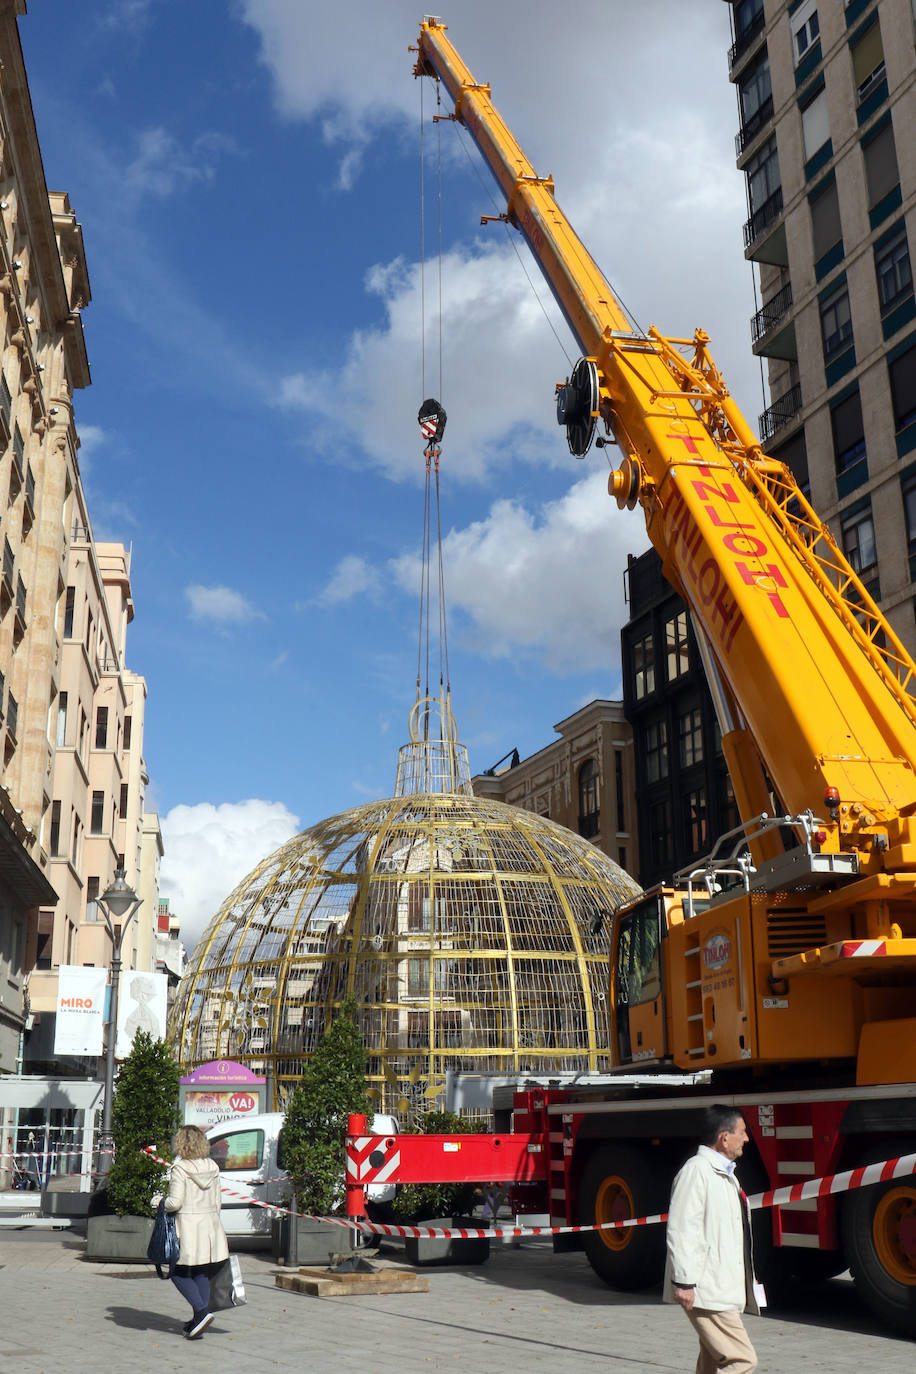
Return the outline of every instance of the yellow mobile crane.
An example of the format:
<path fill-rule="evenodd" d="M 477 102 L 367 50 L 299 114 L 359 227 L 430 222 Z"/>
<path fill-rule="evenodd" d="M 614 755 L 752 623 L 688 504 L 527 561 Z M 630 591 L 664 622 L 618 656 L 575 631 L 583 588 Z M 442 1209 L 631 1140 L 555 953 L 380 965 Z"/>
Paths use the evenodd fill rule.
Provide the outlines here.
<path fill-rule="evenodd" d="M 742 823 L 704 862 L 616 913 L 610 943 L 610 994 L 616 1069 L 711 1071 L 709 1088 L 625 1088 L 518 1094 L 514 1127 L 563 1141 L 547 1177 L 556 1225 L 650 1214 L 663 1208 L 672 1175 L 694 1142 L 701 1106 L 721 1099 L 741 1105 L 756 1148 L 748 1153 L 746 1187 L 765 1188 L 913 1152 L 916 1140 L 916 665 L 784 465 L 763 452 L 714 365 L 703 330 L 686 340 L 636 330 L 555 200 L 553 179 L 539 176 L 436 19 L 421 24 L 415 74 L 439 79 L 500 185 L 509 222 L 525 236 L 584 354 L 557 392 L 557 414 L 573 454 L 584 457 L 598 431 L 618 445 L 622 458 L 608 485 L 620 508 L 640 508 L 669 580 L 689 606 L 717 711 Z M 817 1200 L 816 1210 L 786 1207 L 759 1214 L 759 1236 L 776 1271 L 789 1275 L 841 1272 L 849 1264 L 865 1298 L 887 1322 L 916 1332 L 916 1184 L 908 1180 Z M 657 1275 L 662 1227 L 592 1233 L 585 1242 L 592 1264 L 609 1282 L 631 1287 Z"/>

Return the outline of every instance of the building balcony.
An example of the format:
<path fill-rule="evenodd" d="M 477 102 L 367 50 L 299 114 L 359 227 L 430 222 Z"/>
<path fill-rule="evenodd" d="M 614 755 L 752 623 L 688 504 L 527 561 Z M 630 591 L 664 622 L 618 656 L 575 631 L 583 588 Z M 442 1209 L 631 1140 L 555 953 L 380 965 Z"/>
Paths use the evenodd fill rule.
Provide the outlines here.
<path fill-rule="evenodd" d="M 756 355 L 797 361 L 797 348 L 794 319 L 791 315 L 793 296 L 791 282 L 787 284 L 751 318 L 752 349 Z"/>
<path fill-rule="evenodd" d="M 761 443 L 767 442 L 781 428 L 802 410 L 802 397 L 800 383 L 796 383 L 791 389 L 771 404 L 759 417 L 758 427 Z"/>
<path fill-rule="evenodd" d="M 749 24 L 736 38 L 728 53 L 728 65 L 731 72 L 739 58 L 748 51 L 754 41 L 765 28 L 765 16 L 762 3 L 758 12 L 754 15 Z"/>
<path fill-rule="evenodd" d="M 778 217 L 781 213 L 783 208 L 783 198 L 782 187 L 778 186 L 746 222 L 744 226 L 744 241 L 746 250 L 753 244 Z"/>
<path fill-rule="evenodd" d="M 7 698 L 7 711 L 6 715 L 7 725 L 7 734 L 15 746 L 18 736 L 18 703 L 10 691 Z"/>
<path fill-rule="evenodd" d="M 757 111 L 742 125 L 735 137 L 735 143 L 736 157 L 740 158 L 744 151 L 771 120 L 774 112 L 773 97 L 769 96 L 759 107 Z"/>

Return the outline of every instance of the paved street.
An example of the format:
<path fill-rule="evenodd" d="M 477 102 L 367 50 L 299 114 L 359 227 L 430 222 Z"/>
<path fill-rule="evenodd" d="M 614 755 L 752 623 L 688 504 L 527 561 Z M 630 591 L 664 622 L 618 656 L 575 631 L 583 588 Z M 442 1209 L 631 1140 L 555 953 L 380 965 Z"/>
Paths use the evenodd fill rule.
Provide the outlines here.
<path fill-rule="evenodd" d="M 0 1369 L 25 1374 L 96 1374 L 101 1366 L 123 1374 L 147 1374 L 155 1368 L 198 1371 L 212 1361 L 223 1374 L 253 1374 L 277 1368 L 392 1374 L 461 1368 L 462 1374 L 493 1374 L 493 1370 L 575 1372 L 693 1371 L 695 1359 L 693 1336 L 681 1313 L 644 1294 L 632 1297 L 610 1293 L 595 1279 L 582 1256 L 554 1256 L 542 1241 L 495 1251 L 486 1265 L 461 1269 L 431 1269 L 428 1294 L 317 1299 L 285 1293 L 273 1285 L 274 1264 L 265 1255 L 241 1255 L 249 1301 L 246 1307 L 219 1315 L 203 1340 L 190 1344 L 178 1334 L 187 1312 L 177 1292 L 145 1266 L 90 1264 L 82 1259 L 83 1243 L 74 1233 L 0 1230 Z M 836 1280 L 827 1288 L 804 1297 L 790 1311 L 747 1322 L 767 1374 L 859 1374 L 862 1370 L 912 1374 L 913 1343 L 888 1337 L 861 1311 L 849 1281 Z"/>

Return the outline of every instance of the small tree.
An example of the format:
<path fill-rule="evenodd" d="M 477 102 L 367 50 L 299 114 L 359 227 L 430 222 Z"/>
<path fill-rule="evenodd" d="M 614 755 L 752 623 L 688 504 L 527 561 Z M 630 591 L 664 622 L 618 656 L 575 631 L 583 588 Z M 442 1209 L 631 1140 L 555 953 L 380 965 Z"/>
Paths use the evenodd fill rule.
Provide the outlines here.
<path fill-rule="evenodd" d="M 115 1156 L 108 1179 L 108 1201 L 118 1215 L 149 1215 L 153 1193 L 162 1189 L 166 1170 L 143 1151 L 145 1146 L 154 1146 L 158 1155 L 171 1157 L 171 1135 L 177 1126 L 180 1070 L 166 1042 L 141 1031 L 136 1034 L 131 1051 L 121 1064 L 112 1106 L 112 1129 L 115 1145 Z"/>
<path fill-rule="evenodd" d="M 398 1221 L 409 1223 L 456 1215 L 465 1216 L 470 1214 L 479 1196 L 479 1184 L 406 1184 L 399 1189 L 392 1203 L 392 1210 Z M 420 1120 L 417 1134 L 465 1134 L 482 1133 L 485 1129 L 485 1122 L 467 1118 L 450 1111 L 429 1111 Z"/>
<path fill-rule="evenodd" d="M 372 1112 L 366 1089 L 366 1053 L 357 1022 L 357 1004 L 351 999 L 341 1003 L 338 1013 L 320 1040 L 289 1102 L 280 1139 L 281 1158 L 292 1179 L 294 1209 L 317 1215 L 326 1215 L 339 1205 L 342 1198 L 344 1167 L 344 1146 L 348 1114 Z"/>

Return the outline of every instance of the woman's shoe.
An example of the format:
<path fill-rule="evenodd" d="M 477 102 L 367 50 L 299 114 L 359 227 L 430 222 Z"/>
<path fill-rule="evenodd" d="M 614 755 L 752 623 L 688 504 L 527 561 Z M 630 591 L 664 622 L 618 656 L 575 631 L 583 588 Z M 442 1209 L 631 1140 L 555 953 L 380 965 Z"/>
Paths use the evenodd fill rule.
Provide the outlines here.
<path fill-rule="evenodd" d="M 188 1339 L 194 1339 L 200 1337 L 205 1329 L 211 1324 L 214 1318 L 213 1314 L 208 1311 L 203 1311 L 195 1314 L 190 1328 L 187 1334 Z"/>

